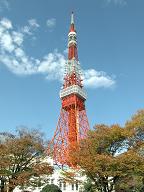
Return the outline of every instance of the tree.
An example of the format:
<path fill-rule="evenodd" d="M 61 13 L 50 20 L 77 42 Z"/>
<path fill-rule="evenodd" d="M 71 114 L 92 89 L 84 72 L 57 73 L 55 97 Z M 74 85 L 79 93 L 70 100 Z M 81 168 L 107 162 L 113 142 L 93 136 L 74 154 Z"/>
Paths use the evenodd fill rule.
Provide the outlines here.
<path fill-rule="evenodd" d="M 42 137 L 42 136 L 39 132 L 35 131 L 29 131 L 26 129 L 19 129 L 18 132 L 17 136 L 11 139 L 10 138 L 0 144 L 0 174 L 1 188 L 1 192 L 3 192 L 7 190 L 7 188 L 9 192 L 12 192 L 16 186 L 25 186 L 34 185 L 38 182 L 42 184 L 43 180 L 41 176 L 50 174 L 53 172 L 53 168 L 47 163 L 40 160 L 44 157 L 44 153 L 45 149 L 44 144 Z"/>
<path fill-rule="evenodd" d="M 62 192 L 57 185 L 51 184 L 50 186 L 49 184 L 45 186 L 41 191 L 42 192 Z"/>
<path fill-rule="evenodd" d="M 131 132 L 131 137 L 128 138 L 129 142 L 129 148 L 131 148 L 137 155 L 140 160 L 141 158 L 141 161 L 138 166 L 134 166 L 133 169 L 133 173 L 135 182 L 137 182 L 138 190 L 140 192 L 144 191 L 144 110 L 139 110 L 136 114 L 132 116 L 131 120 L 126 122 L 125 129 L 130 132 Z"/>
<path fill-rule="evenodd" d="M 84 183 L 84 192 L 95 192 L 96 190 L 94 185 L 90 179 L 88 179 L 87 182 Z"/>
<path fill-rule="evenodd" d="M 116 187 L 118 192 L 121 187 L 126 191 L 125 189 L 128 188 L 132 190 L 137 189 L 138 185 L 142 185 L 144 173 L 144 152 L 143 148 L 144 144 L 144 111 L 140 111 L 129 121 L 126 124 L 123 128 L 118 125 L 106 126 L 108 125 L 96 125 L 94 130 L 89 131 L 87 139 L 82 140 L 77 148 L 76 152 L 71 155 L 71 158 L 73 162 L 78 164 L 83 171 L 92 182 L 92 184 L 96 187 L 98 191 L 103 192 L 112 192 Z M 130 183 L 125 183 L 125 185 L 121 186 L 122 182 L 127 179 L 125 178 L 129 178 Z"/>

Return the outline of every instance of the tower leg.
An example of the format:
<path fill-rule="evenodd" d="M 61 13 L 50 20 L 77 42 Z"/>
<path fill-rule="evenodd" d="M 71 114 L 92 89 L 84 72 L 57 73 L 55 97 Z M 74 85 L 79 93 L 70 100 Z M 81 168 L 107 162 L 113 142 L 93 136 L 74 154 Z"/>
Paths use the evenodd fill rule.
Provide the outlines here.
<path fill-rule="evenodd" d="M 86 111 L 84 110 L 80 111 L 74 107 L 70 107 L 69 109 L 65 110 L 66 109 L 61 109 L 60 115 L 55 133 L 53 138 L 50 144 L 51 147 L 52 145 L 53 156 L 54 162 L 58 164 L 72 166 L 71 162 L 70 161 L 70 156 L 73 151 L 75 151 L 75 148 L 78 144 L 80 140 L 85 138 L 89 129 L 88 118 L 87 120 Z"/>

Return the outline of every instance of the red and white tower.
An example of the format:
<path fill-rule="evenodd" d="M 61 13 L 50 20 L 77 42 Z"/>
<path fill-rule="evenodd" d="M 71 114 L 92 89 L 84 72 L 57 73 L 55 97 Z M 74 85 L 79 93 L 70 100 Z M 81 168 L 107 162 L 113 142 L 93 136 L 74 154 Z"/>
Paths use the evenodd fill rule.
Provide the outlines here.
<path fill-rule="evenodd" d="M 72 166 L 71 162 L 70 161 L 70 155 L 78 144 L 81 139 L 85 138 L 89 129 L 89 125 L 85 107 L 86 94 L 83 88 L 81 73 L 80 64 L 78 60 L 77 43 L 77 36 L 74 23 L 74 15 L 72 12 L 71 17 L 71 22 L 70 29 L 68 35 L 68 59 L 65 65 L 65 70 L 64 83 L 62 88 L 60 91 L 60 97 L 62 104 L 60 115 L 55 133 L 51 143 L 53 146 L 53 158 L 55 163 L 58 163 L 62 165 L 67 165 Z"/>

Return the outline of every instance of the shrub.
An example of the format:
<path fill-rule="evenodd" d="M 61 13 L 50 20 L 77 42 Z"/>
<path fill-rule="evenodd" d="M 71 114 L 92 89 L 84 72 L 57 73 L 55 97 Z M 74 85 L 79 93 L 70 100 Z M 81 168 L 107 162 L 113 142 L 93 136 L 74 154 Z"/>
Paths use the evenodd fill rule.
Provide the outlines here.
<path fill-rule="evenodd" d="M 62 192 L 59 188 L 59 187 L 53 184 L 49 185 L 51 184 L 47 184 L 41 191 L 42 192 Z"/>

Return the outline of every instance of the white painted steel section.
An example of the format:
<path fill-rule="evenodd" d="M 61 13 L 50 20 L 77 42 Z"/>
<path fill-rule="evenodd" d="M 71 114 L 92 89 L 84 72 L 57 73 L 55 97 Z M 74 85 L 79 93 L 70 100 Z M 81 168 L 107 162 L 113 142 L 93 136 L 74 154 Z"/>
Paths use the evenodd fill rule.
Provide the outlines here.
<path fill-rule="evenodd" d="M 76 32 L 70 32 L 69 31 L 68 36 L 75 35 L 76 37 Z"/>
<path fill-rule="evenodd" d="M 76 46 L 77 42 L 75 39 L 70 39 L 68 43 L 68 47 L 70 47 L 71 44 L 75 44 Z"/>
<path fill-rule="evenodd" d="M 66 74 L 70 75 L 71 73 L 75 72 L 77 76 L 82 75 L 82 73 L 80 67 L 80 63 L 74 59 L 73 60 L 69 60 L 66 62 L 65 69 Z"/>
<path fill-rule="evenodd" d="M 60 98 L 63 98 L 71 94 L 73 94 L 73 93 L 78 95 L 84 99 L 88 98 L 87 97 L 86 93 L 82 88 L 77 85 L 73 85 L 71 86 L 61 90 L 60 93 Z"/>
<path fill-rule="evenodd" d="M 70 32 L 68 35 L 68 48 L 71 44 L 75 44 L 76 46 L 77 43 L 76 32 Z"/>

